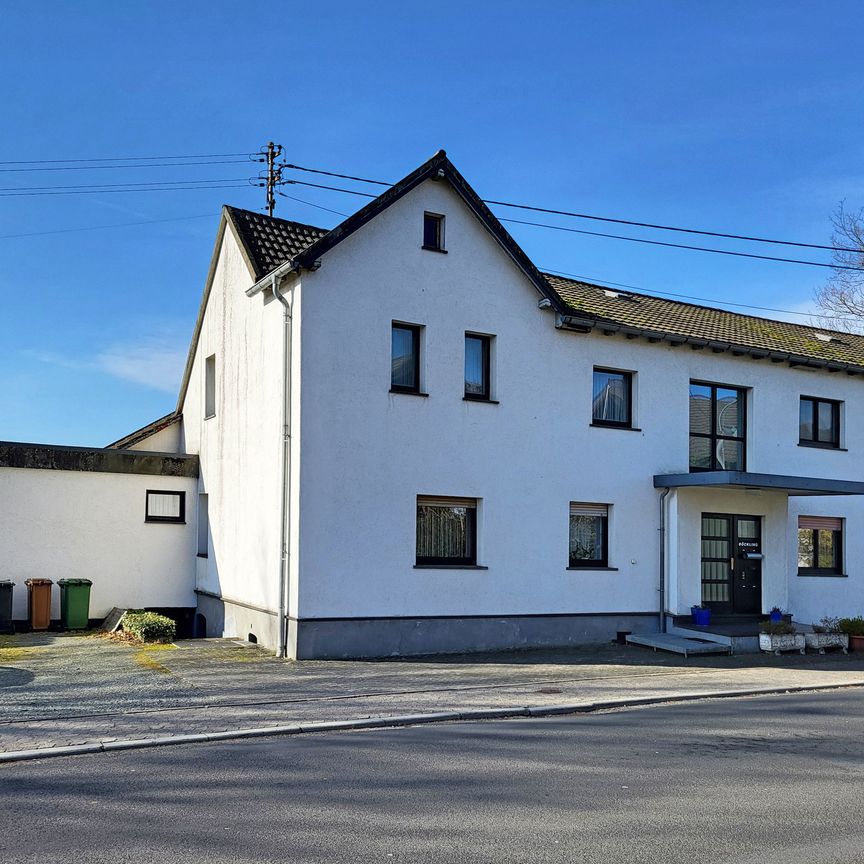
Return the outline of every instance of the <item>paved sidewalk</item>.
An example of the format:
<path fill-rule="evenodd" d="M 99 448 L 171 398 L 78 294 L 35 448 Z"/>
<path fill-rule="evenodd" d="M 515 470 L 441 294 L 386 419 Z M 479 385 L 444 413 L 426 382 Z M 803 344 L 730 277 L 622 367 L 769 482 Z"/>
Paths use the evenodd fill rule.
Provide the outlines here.
<path fill-rule="evenodd" d="M 231 640 L 195 640 L 171 646 L 135 647 L 98 636 L 34 635 L 0 637 L 0 752 L 286 725 L 407 714 L 520 708 L 525 706 L 586 705 L 600 701 L 674 697 L 737 690 L 864 685 L 864 655 L 750 655 L 686 659 L 636 648 L 611 645 L 579 649 L 505 653 L 492 655 L 380 661 L 281 661 L 259 648 Z"/>

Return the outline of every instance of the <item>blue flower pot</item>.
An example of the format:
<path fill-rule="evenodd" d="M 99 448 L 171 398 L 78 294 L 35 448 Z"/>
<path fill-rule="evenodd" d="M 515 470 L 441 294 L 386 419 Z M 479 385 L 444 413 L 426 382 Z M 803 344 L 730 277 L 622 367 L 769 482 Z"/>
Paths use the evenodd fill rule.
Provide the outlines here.
<path fill-rule="evenodd" d="M 783 621 L 783 614 L 781 610 L 772 610 L 769 614 L 769 618 L 770 622 L 774 623 L 778 623 Z"/>
<path fill-rule="evenodd" d="M 691 612 L 694 624 L 698 626 L 706 626 L 710 625 L 710 619 L 711 613 L 710 609 L 699 608 L 694 606 L 695 607 L 691 607 Z"/>

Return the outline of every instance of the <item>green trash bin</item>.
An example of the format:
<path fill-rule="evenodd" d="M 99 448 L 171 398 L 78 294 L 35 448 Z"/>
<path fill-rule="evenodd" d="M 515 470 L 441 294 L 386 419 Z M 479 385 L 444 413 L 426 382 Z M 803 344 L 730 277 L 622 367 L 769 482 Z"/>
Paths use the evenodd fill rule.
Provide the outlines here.
<path fill-rule="evenodd" d="M 91 580 L 87 579 L 61 579 L 56 583 L 60 586 L 61 598 L 61 623 L 63 628 L 69 630 L 78 630 L 87 629 L 89 621 L 89 607 Z"/>

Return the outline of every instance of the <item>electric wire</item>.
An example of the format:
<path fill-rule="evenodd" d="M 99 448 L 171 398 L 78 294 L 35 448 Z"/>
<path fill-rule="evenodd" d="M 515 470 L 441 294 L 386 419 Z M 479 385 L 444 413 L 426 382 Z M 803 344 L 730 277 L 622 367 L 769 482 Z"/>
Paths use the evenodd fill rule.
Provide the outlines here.
<path fill-rule="evenodd" d="M 54 172 L 105 170 L 136 170 L 146 168 L 204 166 L 227 164 L 248 164 L 250 160 L 242 159 L 225 159 L 227 160 L 183 162 L 160 162 L 129 165 L 83 165 L 17 168 L 0 168 L 0 173 L 45 172 Z"/>
<path fill-rule="evenodd" d="M 288 195 L 277 189 L 275 193 L 287 199 L 331 213 L 337 215 L 347 218 L 348 214 L 303 199 Z"/>
<path fill-rule="evenodd" d="M 250 158 L 262 154 L 247 152 L 242 153 L 200 154 L 192 154 L 169 156 L 110 157 L 92 158 L 45 160 L 24 160 L 0 161 L 0 165 L 51 164 L 93 162 L 150 161 L 175 159 L 199 159 L 228 158 L 245 156 Z"/>

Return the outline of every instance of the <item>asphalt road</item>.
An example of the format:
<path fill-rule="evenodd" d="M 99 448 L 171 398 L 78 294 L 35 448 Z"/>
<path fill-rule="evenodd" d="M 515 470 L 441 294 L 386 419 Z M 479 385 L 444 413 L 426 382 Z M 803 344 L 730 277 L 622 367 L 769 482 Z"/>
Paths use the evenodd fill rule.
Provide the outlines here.
<path fill-rule="evenodd" d="M 496 721 L 299 737 L 210 746 L 198 745 L 49 760 L 0 767 L 0 862 L 23 862 L 135 862 L 183 864 L 187 862 L 428 862 L 687 862 L 864 862 L 864 691 L 854 690 L 672 705 L 560 719 Z"/>

